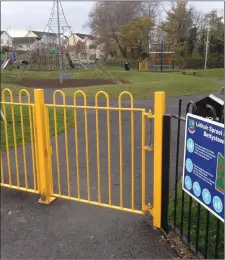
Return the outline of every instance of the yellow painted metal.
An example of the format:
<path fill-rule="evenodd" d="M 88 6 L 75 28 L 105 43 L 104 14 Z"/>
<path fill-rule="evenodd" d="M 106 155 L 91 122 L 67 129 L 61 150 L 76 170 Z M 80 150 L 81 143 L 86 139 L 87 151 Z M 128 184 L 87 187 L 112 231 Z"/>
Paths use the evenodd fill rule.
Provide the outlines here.
<path fill-rule="evenodd" d="M 27 192 L 37 194 L 39 194 L 39 191 L 37 190 L 21 187 L 13 185 L 5 184 L 1 183 L 1 186 L 4 187 L 13 189 Z"/>
<path fill-rule="evenodd" d="M 75 197 L 71 197 L 63 195 L 55 194 L 53 194 L 53 196 L 64 199 L 67 199 L 73 201 L 89 204 L 97 206 L 99 206 L 112 209 L 118 210 L 126 212 L 133 213 L 141 215 L 142 215 L 145 213 L 141 210 L 133 210 L 129 208 L 122 207 L 122 208 L 119 206 L 111 205 L 103 203 L 100 203 L 95 201 L 91 201 L 83 199 L 79 199 Z"/>
<path fill-rule="evenodd" d="M 2 153 L 0 150 L 0 158 L 1 162 L 0 160 L 1 168 L 1 182 L 4 186 L 4 173 L 3 166 L 2 157 Z"/>
<path fill-rule="evenodd" d="M 52 202 L 55 198 L 51 196 L 51 190 L 52 190 L 50 177 L 49 174 L 49 151 L 47 138 L 46 131 L 46 121 L 45 116 L 46 116 L 44 100 L 44 91 L 41 89 L 35 89 L 34 91 L 35 105 L 35 123 L 37 132 L 37 136 L 36 141 L 37 139 L 38 155 L 38 166 L 39 164 L 38 173 L 38 178 L 40 190 L 39 191 L 41 195 L 41 197 L 39 201 L 41 203 L 48 204 Z"/>
<path fill-rule="evenodd" d="M 139 71 L 148 71 L 148 62 L 144 61 L 140 62 L 139 63 Z"/>
<path fill-rule="evenodd" d="M 86 203 L 120 210 L 133 213 L 144 214 L 145 211 L 150 212 L 150 207 L 145 204 L 145 199 L 144 199 L 146 190 L 145 185 L 145 178 L 146 170 L 144 165 L 145 161 L 145 153 L 147 149 L 145 144 L 146 128 L 144 121 L 149 117 L 153 118 L 155 116 L 150 113 L 148 113 L 143 109 L 134 107 L 134 99 L 130 92 L 125 91 L 120 94 L 118 100 L 118 107 L 110 107 L 109 97 L 107 93 L 103 91 L 99 91 L 95 96 L 95 103 L 92 107 L 87 105 L 87 98 L 84 92 L 79 90 L 74 93 L 73 100 L 74 100 L 73 105 L 67 105 L 64 100 L 62 104 L 56 104 L 56 93 L 60 94 L 64 98 L 61 90 L 57 90 L 53 95 L 54 104 L 46 104 L 47 107 L 53 107 L 55 111 L 58 108 L 72 108 L 74 112 L 74 129 L 75 151 L 77 185 L 77 196 L 72 196 L 68 193 L 65 195 L 60 192 L 54 192 L 52 196 L 63 198 Z M 118 137 L 119 145 L 119 205 L 113 205 L 112 194 L 111 157 L 111 136 L 110 113 L 112 111 L 118 111 L 119 115 L 119 139 Z M 123 162 L 123 137 L 122 112 L 124 111 L 130 112 L 130 128 L 131 134 L 130 138 L 131 148 L 131 176 L 130 174 L 131 182 L 131 194 L 130 201 L 131 205 L 130 208 L 124 207 L 124 199 L 123 192 L 124 194 Z M 136 209 L 135 200 L 135 152 L 134 139 L 135 135 L 134 128 L 134 112 L 140 112 L 142 116 L 142 123 L 143 127 L 142 132 L 142 156 L 143 154 L 142 163 L 142 208 L 139 210 Z M 97 201 L 93 200 L 90 193 L 91 186 L 90 181 L 89 156 L 88 111 L 92 111 L 95 110 L 96 150 L 97 180 Z M 100 109 L 102 111 L 106 111 L 107 141 L 108 185 L 108 203 L 103 203 L 102 200 L 101 188 L 103 184 L 101 179 L 100 135 L 101 136 L 100 130 L 99 113 Z M 80 178 L 79 159 L 81 155 L 79 150 L 78 121 L 77 109 L 84 109 L 84 130 L 86 157 L 86 170 L 87 192 L 87 199 L 81 195 Z M 130 100 L 130 107 L 123 107 L 122 104 L 123 97 L 127 95 Z M 99 106 L 99 99 L 100 95 L 104 97 L 106 101 L 106 106 Z M 77 99 L 78 95 L 81 95 L 83 99 L 83 105 L 77 105 Z M 57 118 L 55 113 L 54 119 L 55 129 L 55 135 L 57 135 L 57 123 L 56 125 Z M 59 152 L 57 142 L 56 136 L 56 160 L 59 156 Z M 58 176 L 58 186 L 61 186 L 60 176 Z M 66 143 L 68 140 L 64 139 Z"/>
<path fill-rule="evenodd" d="M 66 104 L 65 94 L 60 90 L 55 91 L 53 97 L 53 104 L 45 104 L 43 90 L 39 89 L 34 90 L 35 103 L 31 105 L 29 92 L 23 90 L 19 95 L 19 102 L 14 102 L 11 91 L 6 89 L 3 93 L 3 112 L 6 119 L 4 123 L 5 125 L 6 151 L 9 183 L 6 183 L 4 173 L 5 172 L 2 161 L 2 152 L 1 155 L 1 186 L 8 187 L 34 193 L 40 193 L 41 197 L 39 201 L 43 203 L 48 204 L 53 201 L 56 197 L 104 207 L 139 214 L 143 214 L 147 212 L 153 215 L 153 220 L 154 226 L 160 228 L 161 224 L 161 209 L 162 169 L 161 165 L 162 159 L 162 132 L 163 116 L 165 113 L 165 92 L 156 92 L 155 97 L 154 116 L 151 111 L 147 112 L 143 108 L 134 108 L 134 99 L 130 92 L 125 91 L 120 94 L 118 100 L 118 107 L 110 107 L 110 102 L 108 94 L 104 91 L 100 91 L 96 94 L 94 106 L 87 106 L 87 98 L 84 92 L 79 90 L 74 93 L 73 100 L 73 105 Z M 111 148 L 111 134 L 110 111 L 118 111 L 119 115 L 119 135 L 118 139 L 119 143 L 119 205 L 113 205 L 112 197 Z M 131 162 L 130 169 L 131 187 L 130 208 L 124 206 L 124 202 L 123 149 L 123 135 L 122 112 L 126 111 L 130 113 L 130 126 Z M 141 113 L 142 128 L 141 133 L 142 142 L 141 197 L 141 210 L 135 208 L 135 149 L 134 142 L 135 138 L 134 123 L 134 115 L 135 111 Z M 95 110 L 96 134 L 97 176 L 97 189 L 98 197 L 96 202 L 91 197 L 91 192 L 89 154 L 88 111 Z M 106 111 L 107 139 L 108 203 L 102 203 L 101 185 L 102 186 L 101 180 L 100 133 L 99 111 Z M 70 163 L 69 158 L 68 143 L 72 140 L 68 140 L 67 119 L 67 108 L 72 108 L 74 112 L 74 135 L 76 168 L 77 190 L 77 197 L 71 196 Z M 84 113 L 85 139 L 86 174 L 87 192 L 87 199 L 82 198 L 81 192 L 80 167 L 79 158 L 80 160 L 78 128 L 78 121 L 77 109 L 83 109 Z M 58 126 L 57 109 L 63 107 L 63 117 L 66 167 L 67 195 L 62 194 L 61 176 L 60 167 L 60 157 L 58 139 Z M 34 188 L 30 188 L 28 182 L 28 175 L 25 140 L 23 107 L 28 105 L 30 126 L 32 161 Z M 20 187 L 20 174 L 19 170 L 17 145 L 14 110 L 15 105 L 19 105 L 21 128 L 23 161 L 24 167 L 25 187 Z M 146 153 L 154 150 L 154 174 L 153 207 L 150 203 L 146 203 Z M 14 146 L 16 158 L 16 174 L 17 184 L 13 184 L 10 162 L 10 153 L 8 135 L 6 105 L 11 105 L 12 115 Z M 50 142 L 50 133 L 49 110 L 52 106 L 54 114 L 53 116 L 55 136 L 55 150 L 57 167 L 56 168 L 57 174 L 56 178 L 58 182 L 58 191 L 53 191 L 52 158 L 52 148 Z M 150 147 L 146 144 L 146 119 L 150 119 L 154 120 L 154 145 Z M 128 95 L 130 100 L 130 107 L 122 107 L 122 100 L 125 95 Z M 104 96 L 106 100 L 106 106 L 99 106 L 99 98 L 100 94 Z M 77 105 L 77 95 L 83 95 L 83 105 Z M 63 103 L 58 105 L 55 98 L 58 93 L 62 97 Z M 10 102 L 5 100 L 5 93 L 9 91 Z M 22 94 L 27 95 L 27 102 L 22 103 Z"/>
<path fill-rule="evenodd" d="M 21 90 L 19 93 L 19 101 L 14 101 L 12 93 L 10 89 L 4 89 L 2 92 L 2 99 L 1 103 L 3 108 L 4 120 L 3 122 L 5 135 L 4 133 L 6 148 L 6 153 L 4 153 L 4 157 L 7 161 L 7 168 L 6 165 L 3 168 L 3 153 L 1 150 L 1 175 L 2 177 L 1 186 L 4 187 L 20 190 L 24 190 L 29 192 L 38 193 L 36 178 L 35 155 L 34 138 L 35 134 L 33 130 L 33 119 L 32 115 L 34 106 L 30 101 L 30 93 L 26 90 Z M 26 106 L 28 110 L 28 118 L 29 122 L 28 129 L 29 127 L 31 145 L 32 167 L 32 176 L 28 176 L 27 161 L 27 154 L 25 142 L 25 123 L 28 123 L 24 121 L 25 116 L 24 109 Z M 11 165 L 12 162 L 11 157 L 11 150 L 9 146 L 9 138 L 12 138 L 11 142 L 13 142 L 14 149 L 15 172 L 12 172 Z M 23 164 L 23 168 L 20 165 L 18 146 L 18 135 L 22 136 L 21 137 L 22 147 Z M 32 179 L 33 178 L 34 188 L 29 187 L 28 179 Z M 23 170 L 25 187 L 23 187 L 21 180 L 22 168 Z M 6 113 L 10 111 L 6 109 L 6 105 L 11 108 L 11 117 Z M 15 115 L 15 111 L 19 111 L 19 115 L 17 118 Z M 8 181 L 5 175 L 4 177 L 4 172 L 8 172 Z M 16 180 L 16 184 L 14 181 L 13 175 L 15 174 Z M 10 137 L 9 135 L 9 128 L 12 132 Z M 27 99 L 27 101 L 23 102 L 23 99 Z M 26 132 L 26 139 L 28 136 Z M 11 124 L 9 124 L 11 120 Z"/>
<path fill-rule="evenodd" d="M 24 118 L 22 102 L 22 92 L 20 92 L 19 95 L 19 102 L 21 103 L 20 106 L 20 115 L 21 125 L 22 139 L 22 143 L 23 159 L 24 169 L 25 185 L 26 189 L 28 189 L 28 180 L 27 167 L 26 150 L 25 145 L 24 126 Z"/>
<path fill-rule="evenodd" d="M 7 158 L 8 174 L 9 180 L 9 184 L 12 185 L 11 167 L 10 160 L 10 154 L 9 147 L 8 134 L 7 119 L 8 119 L 6 111 L 5 97 L 5 93 L 7 93 L 8 92 L 10 97 L 10 101 L 13 102 L 12 96 L 12 92 L 8 89 L 6 87 L 2 93 L 2 102 L 1 102 L 3 106 L 4 120 L 5 118 L 4 123 L 5 136 L 6 142 L 6 148 Z"/>
<path fill-rule="evenodd" d="M 158 228 L 162 227 L 161 226 L 161 211 L 162 189 L 162 150 L 163 128 L 163 117 L 165 113 L 165 92 L 155 92 L 154 101 L 154 119 L 155 117 L 154 124 L 154 181 L 153 196 L 154 200 L 153 209 L 153 225 Z"/>
<path fill-rule="evenodd" d="M 145 111 L 142 111 L 142 164 L 141 162 L 142 168 L 142 211 L 145 211 L 146 201 L 146 153 L 145 149 L 146 137 L 146 131 L 145 114 L 146 114 Z"/>
<path fill-rule="evenodd" d="M 50 141 L 50 129 L 49 116 L 49 112 L 47 107 L 45 105 L 45 119 L 46 135 L 47 148 L 48 162 L 48 168 L 49 182 L 50 190 L 50 194 L 54 193 L 53 188 L 53 184 L 52 167 L 52 149 Z"/>

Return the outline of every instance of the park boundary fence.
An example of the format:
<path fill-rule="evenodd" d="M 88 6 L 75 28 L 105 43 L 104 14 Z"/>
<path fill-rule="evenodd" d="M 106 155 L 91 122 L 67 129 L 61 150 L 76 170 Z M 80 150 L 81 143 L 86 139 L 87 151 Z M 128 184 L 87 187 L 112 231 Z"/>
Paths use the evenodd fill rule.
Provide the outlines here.
<path fill-rule="evenodd" d="M 207 259 L 224 259 L 224 223 L 213 215 L 210 211 L 206 209 L 199 203 L 193 200 L 194 199 L 182 190 L 181 180 L 183 169 L 183 162 L 184 138 L 181 138 L 181 133 L 184 133 L 184 129 L 187 118 L 182 116 L 182 98 L 179 102 L 177 115 L 164 115 L 163 132 L 164 132 L 163 141 L 163 156 L 162 165 L 163 169 L 162 202 L 162 227 L 167 233 L 171 232 L 175 232 L 187 246 L 190 250 L 200 258 Z M 172 129 L 176 131 L 176 147 L 171 147 Z M 192 113 L 194 113 L 195 105 L 192 101 L 187 104 L 186 111 L 186 115 L 189 111 L 190 107 L 192 107 Z M 212 117 L 215 118 L 211 109 Z M 172 154 L 176 154 L 175 158 Z"/>
<path fill-rule="evenodd" d="M 120 94 L 118 100 L 118 105 L 110 107 L 108 94 L 100 90 L 95 97 L 95 105 L 87 106 L 87 97 L 83 91 L 75 91 L 73 98 L 73 104 L 67 104 L 64 93 L 58 90 L 53 93 L 53 104 L 46 104 L 43 89 L 34 89 L 34 101 L 31 102 L 31 94 L 26 90 L 20 90 L 18 97 L 14 97 L 10 89 L 4 89 L 2 93 L 2 104 L 4 117 L 1 121 L 1 129 L 4 129 L 4 134 L 1 134 L 1 186 L 18 190 L 40 194 L 39 202 L 48 204 L 57 198 L 61 198 L 142 215 L 149 214 L 153 216 L 153 226 L 161 228 L 162 172 L 162 140 L 163 116 L 165 112 L 165 92 L 156 92 L 154 102 L 154 114 L 144 108 L 135 108 L 132 94 L 125 91 Z M 130 148 L 123 151 L 122 133 L 124 125 L 122 115 L 125 111 L 129 116 L 126 121 L 130 122 L 130 133 L 125 135 L 129 140 Z M 80 134 L 77 128 L 78 122 L 77 118 L 79 109 L 83 111 L 82 118 L 84 118 L 83 138 L 81 141 L 84 148 L 82 156 L 79 152 L 79 138 Z M 139 143 L 139 149 L 134 155 L 135 139 L 134 126 L 135 120 L 134 116 L 135 112 L 139 113 L 139 122 L 136 128 L 140 134 Z M 101 142 L 100 134 L 101 130 L 99 116 L 102 110 L 106 113 L 105 121 L 106 139 L 105 143 Z M 118 183 L 114 183 L 113 187 L 119 186 L 117 194 L 118 202 L 112 201 L 112 174 L 118 178 Z M 119 169 L 111 173 L 111 155 L 115 156 L 119 155 L 118 165 Z M 154 130 L 151 134 L 152 143 L 147 143 L 147 121 L 151 121 Z M 100 152 L 102 143 L 106 147 L 105 154 L 106 161 L 103 172 L 102 167 Z M 118 133 L 114 140 L 110 141 L 110 134 L 112 125 L 118 123 Z M 153 172 L 146 177 L 146 162 L 150 162 L 151 156 Z M 122 100 L 125 94 L 130 98 L 128 107 L 122 106 Z M 92 151 L 92 157 L 88 153 L 90 139 L 96 144 Z M 106 105 L 99 106 L 99 94 L 105 97 Z M 93 126 L 88 132 L 88 113 L 94 122 Z M 141 160 L 139 170 L 135 172 L 136 156 Z M 113 111 L 118 113 L 118 119 L 112 121 L 110 115 Z M 90 183 L 90 175 L 98 176 L 91 187 Z M 77 94 L 82 96 L 83 104 L 79 105 L 77 101 Z M 90 197 L 92 190 L 97 190 L 97 198 Z M 108 181 L 102 188 L 102 176 Z M 75 148 L 70 159 L 69 148 Z M 112 144 L 116 144 L 113 154 L 110 148 Z M 68 130 L 72 130 L 72 134 L 68 140 Z M 62 140 L 60 150 L 58 146 L 58 139 Z M 57 167 L 53 169 L 53 153 L 55 157 L 54 163 Z M 96 160 L 90 164 L 90 159 L 96 156 Z M 139 185 L 135 192 L 135 185 L 139 179 Z M 103 200 L 102 191 L 104 187 L 105 202 Z M 52 138 L 55 134 L 55 142 L 52 146 Z M 70 161 L 75 161 L 74 165 L 70 167 Z M 63 164 L 62 174 L 58 171 Z M 59 94 L 61 95 L 62 101 L 58 102 Z M 80 168 L 84 174 L 79 174 Z M 149 176 L 152 180 L 150 187 Z M 88 137 L 91 131 L 92 138 Z M 123 205 L 126 199 L 127 206 Z M 69 124 L 72 129 L 67 129 Z M 130 192 L 125 196 L 125 191 Z M 83 197 L 81 191 L 86 194 Z M 61 158 L 65 159 L 64 164 Z M 59 137 L 58 133 L 63 133 Z M 125 156 L 130 157 L 125 160 Z M 79 158 L 83 160 L 81 164 Z M 149 196 L 149 191 L 153 196 Z"/>

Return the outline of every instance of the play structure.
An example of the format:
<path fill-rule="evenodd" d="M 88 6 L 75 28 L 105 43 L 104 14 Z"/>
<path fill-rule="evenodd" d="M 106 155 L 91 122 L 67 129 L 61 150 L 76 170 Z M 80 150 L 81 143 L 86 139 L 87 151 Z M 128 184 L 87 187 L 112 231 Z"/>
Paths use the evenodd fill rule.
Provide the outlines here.
<path fill-rule="evenodd" d="M 37 37 L 35 42 L 30 46 L 29 50 L 20 55 L 15 51 L 8 55 L 1 57 L 1 69 L 20 69 L 18 73 L 17 79 L 21 79 L 24 74 L 29 70 L 34 71 L 59 71 L 60 84 L 65 79 L 71 79 L 74 71 L 82 69 L 88 70 L 87 65 L 81 61 L 81 56 L 86 54 L 86 43 L 84 42 L 77 41 L 71 28 L 68 24 L 60 1 L 53 1 L 53 5 L 50 17 L 46 26 L 41 36 Z M 109 79 L 115 83 L 122 83 L 118 80 L 95 60 L 92 65 L 90 74 L 93 73 L 99 77 Z"/>
<path fill-rule="evenodd" d="M 5 69 L 17 59 L 17 55 L 16 52 L 7 52 L 9 53 L 1 54 L 1 70 Z"/>
<path fill-rule="evenodd" d="M 164 42 L 164 41 L 159 42 L 161 43 L 156 43 L 150 44 L 149 49 L 149 55 L 147 59 L 141 62 L 139 62 L 139 71 L 160 71 L 173 70 L 174 68 L 175 51 L 173 49 L 173 44 L 169 44 Z"/>

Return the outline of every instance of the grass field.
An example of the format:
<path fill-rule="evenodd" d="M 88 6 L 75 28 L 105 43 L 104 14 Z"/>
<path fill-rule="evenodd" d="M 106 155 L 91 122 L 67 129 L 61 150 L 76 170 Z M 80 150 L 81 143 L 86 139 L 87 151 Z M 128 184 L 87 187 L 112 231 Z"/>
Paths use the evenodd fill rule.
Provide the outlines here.
<path fill-rule="evenodd" d="M 93 98 L 96 93 L 100 90 L 103 90 L 107 92 L 111 98 L 117 98 L 122 91 L 128 91 L 132 93 L 135 98 L 152 98 L 154 91 L 165 91 L 167 96 L 175 96 L 205 93 L 213 92 L 217 91 L 221 88 L 222 84 L 217 82 L 218 79 L 223 79 L 223 69 L 198 70 L 197 76 L 188 75 L 184 75 L 180 72 L 138 72 L 137 70 L 125 71 L 120 67 L 108 67 L 107 70 L 114 75 L 117 79 L 129 81 L 129 84 L 118 84 L 86 87 L 81 89 L 86 93 L 88 98 Z M 2 72 L 1 84 L 2 82 L 2 89 L 9 87 L 14 94 L 18 94 L 19 90 L 24 86 L 19 85 L 14 81 L 18 72 L 17 70 L 10 71 L 6 70 Z M 49 72 L 27 71 L 22 77 L 32 79 L 45 78 L 58 78 L 58 72 Z M 75 72 L 73 76 L 75 78 L 93 78 L 93 72 L 91 69 Z M 67 96 L 72 96 L 73 94 L 79 88 L 65 88 L 64 91 Z M 32 92 L 32 89 L 27 89 Z M 94 78 L 97 78 L 96 74 Z M 104 79 L 104 76 L 100 77 Z"/>
<path fill-rule="evenodd" d="M 209 237 L 207 249 L 208 251 L 208 255 L 207 259 L 213 259 L 215 256 L 216 233 L 217 229 L 217 219 L 214 215 L 210 214 L 209 225 L 209 232 L 208 237 Z M 199 252 L 204 255 L 205 244 L 206 238 L 206 228 L 207 210 L 201 205 L 200 215 L 199 228 Z M 191 241 L 194 246 L 196 242 L 197 214 L 198 206 L 197 202 L 193 200 L 191 210 L 191 220 L 190 231 Z M 188 230 L 188 224 L 189 204 L 190 196 L 185 193 L 184 196 L 184 217 L 183 226 L 184 234 L 187 238 Z M 176 205 L 177 212 L 176 223 L 179 228 L 181 224 L 182 200 L 182 190 L 181 183 L 179 183 L 177 193 L 177 207 Z M 224 259 L 224 225 L 221 220 L 220 225 L 219 239 L 218 254 L 219 259 Z M 169 205 L 169 218 L 173 224 L 174 210 L 174 198 L 172 198 Z"/>
<path fill-rule="evenodd" d="M 107 70 L 119 79 L 129 81 L 129 84 L 121 84 L 102 86 L 94 86 L 82 88 L 82 89 L 86 94 L 88 98 L 93 98 L 98 91 L 103 90 L 107 92 L 111 98 L 117 98 L 122 91 L 130 91 L 135 98 L 151 98 L 155 91 L 165 91 L 167 96 L 175 96 L 213 92 L 219 90 L 222 84 L 218 83 L 217 80 L 223 78 L 223 69 L 200 70 L 197 72 L 197 76 L 192 76 L 184 75 L 180 72 L 139 72 L 136 70 L 126 71 L 121 67 L 108 67 Z M 9 71 L 4 69 L 1 73 L 1 90 L 8 88 L 12 91 L 13 95 L 18 94 L 20 90 L 24 88 L 23 86 L 17 84 L 15 80 L 20 71 L 16 70 Z M 59 77 L 57 71 L 50 72 L 32 71 L 28 71 L 23 74 L 23 78 L 35 79 L 46 78 L 46 79 Z M 17 133 L 17 145 L 21 144 L 20 111 L 20 107 L 16 106 L 14 108 L 16 129 Z M 77 72 L 74 73 L 73 77 L 78 78 L 92 78 L 97 76 L 93 74 L 93 70 L 90 69 Z M 28 112 L 24 107 L 23 114 L 24 112 L 25 142 L 30 140 L 28 136 L 30 136 L 29 127 L 29 119 Z M 80 88 L 65 88 L 63 90 L 66 96 L 72 96 L 74 92 Z M 12 128 L 10 128 L 10 124 L 8 122 L 9 132 L 9 143 L 10 147 L 14 145 Z M 63 132 L 63 117 L 59 117 L 59 126 L 58 131 Z M 3 133 L 1 136 L 1 142 L 2 148 L 4 151 L 5 143 L 5 139 Z M 50 124 L 51 130 L 53 124 L 52 117 L 53 111 L 50 110 Z M 7 113 L 9 113 L 8 118 L 11 118 L 10 109 L 7 105 Z M 68 110 L 68 120 L 72 115 L 72 111 Z M 4 132 L 3 122 L 1 120 L 1 129 Z M 32 93 L 33 89 L 28 88 L 27 90 Z M 102 95 L 98 98 L 104 98 Z M 55 133 L 51 131 L 51 135 Z M 71 125 L 68 122 L 68 127 Z"/>
<path fill-rule="evenodd" d="M 32 119 L 33 115 L 32 108 L 22 105 L 9 105 L 7 104 L 4 111 L 5 121 L 1 120 L 1 151 L 6 151 L 7 140 L 8 140 L 8 147 L 10 148 L 16 146 L 22 145 L 24 139 L 24 144 L 29 143 L 31 139 L 31 132 L 33 128 L 33 123 Z M 56 108 L 55 111 L 56 111 L 57 121 L 56 120 L 57 126 L 57 133 L 64 132 L 64 113 L 63 108 Z M 49 106 L 49 114 L 50 136 L 55 135 L 54 122 L 54 108 Z M 73 109 L 66 109 L 67 127 L 70 128 L 73 124 Z M 6 133 L 8 138 L 6 139 Z M 16 138 L 13 137 L 16 136 Z"/>

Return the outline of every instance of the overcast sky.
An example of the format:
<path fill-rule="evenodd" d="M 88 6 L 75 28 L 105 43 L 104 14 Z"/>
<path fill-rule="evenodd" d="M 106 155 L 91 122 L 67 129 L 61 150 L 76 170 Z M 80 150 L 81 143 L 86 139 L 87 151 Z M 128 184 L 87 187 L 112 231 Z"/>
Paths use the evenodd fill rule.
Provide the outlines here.
<path fill-rule="evenodd" d="M 31 29 L 43 31 L 48 22 L 51 12 L 53 1 L 1 1 L 1 30 L 8 30 L 11 36 L 25 36 L 27 30 Z M 95 2 L 81 1 L 61 1 L 68 23 L 72 28 L 73 32 L 88 33 L 89 31 L 88 29 L 84 29 L 83 26 L 86 22 L 88 18 L 88 14 L 92 7 Z M 213 9 L 221 9 L 225 6 L 223 1 L 189 1 L 189 4 L 194 6 L 198 9 L 207 12 Z"/>

